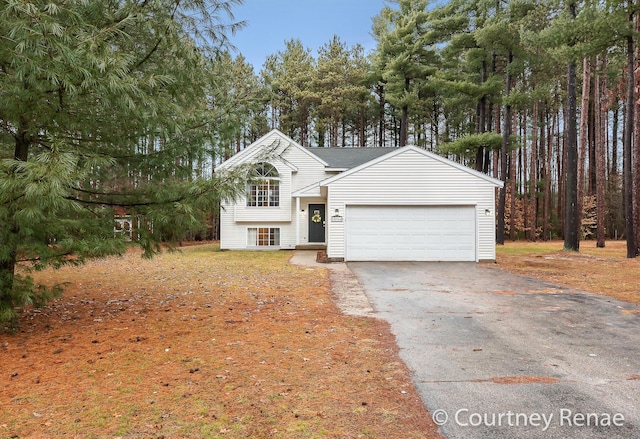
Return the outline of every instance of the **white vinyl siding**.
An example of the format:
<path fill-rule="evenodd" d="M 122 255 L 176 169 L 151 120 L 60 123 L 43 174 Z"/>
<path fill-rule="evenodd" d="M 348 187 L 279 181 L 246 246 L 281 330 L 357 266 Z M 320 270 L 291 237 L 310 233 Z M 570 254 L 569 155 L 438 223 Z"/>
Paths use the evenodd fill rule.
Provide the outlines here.
<path fill-rule="evenodd" d="M 246 196 L 222 205 L 221 220 L 221 249 L 240 249 L 253 248 L 248 243 L 250 229 L 279 228 L 280 249 L 294 249 L 297 241 L 301 244 L 308 243 L 309 204 L 326 204 L 326 235 L 328 257 L 345 258 L 346 226 L 349 220 L 349 209 L 359 206 L 401 206 L 403 210 L 415 206 L 441 208 L 464 206 L 473 210 L 473 221 L 475 225 L 474 248 L 476 260 L 495 260 L 495 193 L 501 182 L 488 177 L 415 147 L 402 148 L 338 175 L 326 171 L 324 162 L 307 150 L 275 129 L 219 167 L 223 169 L 246 163 L 267 161 L 275 166 L 279 175 L 279 206 L 247 206 Z M 278 154 L 267 160 L 261 153 L 275 148 Z M 404 216 L 408 211 L 400 210 L 399 214 Z M 293 198 L 292 193 L 297 193 L 299 199 Z M 339 209 L 339 216 L 335 215 L 335 209 Z"/>
<path fill-rule="evenodd" d="M 326 172 L 324 164 L 316 157 L 299 145 L 280 133 L 273 131 L 232 158 L 222 166 L 233 166 L 252 161 L 265 161 L 260 154 L 278 144 L 279 154 L 267 161 L 276 167 L 279 177 L 279 206 L 247 206 L 247 197 L 242 197 L 234 202 L 222 203 L 221 220 L 221 248 L 234 250 L 256 248 L 248 245 L 248 228 L 277 227 L 280 231 L 280 249 L 293 249 L 296 245 L 296 214 L 298 216 L 301 233 L 301 242 L 307 239 L 307 212 L 296 212 L 296 200 L 290 195 L 296 191 L 334 175 Z M 306 198 L 300 209 L 305 209 L 307 202 Z M 322 198 L 318 202 L 325 203 Z"/>
<path fill-rule="evenodd" d="M 332 212 L 337 208 L 344 212 L 347 206 L 367 205 L 390 206 L 475 206 L 476 233 L 476 260 L 495 260 L 495 184 L 457 167 L 446 161 L 436 159 L 426 155 L 417 150 L 407 149 L 356 170 L 349 175 L 339 176 L 328 183 L 328 212 Z M 328 256 L 334 258 L 345 258 L 345 225 L 349 220 L 347 208 L 344 222 L 330 222 L 328 234 Z"/>

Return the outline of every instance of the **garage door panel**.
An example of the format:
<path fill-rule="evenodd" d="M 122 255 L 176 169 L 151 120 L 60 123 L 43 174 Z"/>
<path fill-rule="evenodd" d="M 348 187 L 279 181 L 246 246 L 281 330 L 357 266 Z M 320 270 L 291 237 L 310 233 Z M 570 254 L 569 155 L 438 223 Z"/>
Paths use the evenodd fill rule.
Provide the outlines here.
<path fill-rule="evenodd" d="M 346 218 L 346 260 L 390 260 L 445 261 L 474 261 L 476 250 L 475 206 L 348 206 Z"/>

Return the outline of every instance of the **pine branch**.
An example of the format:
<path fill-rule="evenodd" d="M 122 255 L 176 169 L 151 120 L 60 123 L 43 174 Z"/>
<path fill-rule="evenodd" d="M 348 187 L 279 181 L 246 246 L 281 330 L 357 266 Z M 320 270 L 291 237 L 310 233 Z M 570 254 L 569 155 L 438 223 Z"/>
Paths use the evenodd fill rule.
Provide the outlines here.
<path fill-rule="evenodd" d="M 136 70 L 148 61 L 148 60 L 157 50 L 164 38 L 165 37 L 160 37 L 156 42 L 154 46 L 147 54 L 143 59 L 136 64 L 132 70 Z M 180 0 L 177 0 L 175 7 L 170 16 L 170 20 L 173 21 L 180 4 Z M 166 36 L 170 30 L 170 26 L 167 26 L 165 33 Z"/>
<path fill-rule="evenodd" d="M 171 199 L 156 201 L 125 202 L 120 201 L 120 202 L 101 200 L 87 200 L 71 196 L 66 196 L 63 198 L 69 201 L 74 201 L 83 204 L 96 205 L 100 205 L 116 207 L 143 207 L 160 206 L 174 203 L 183 201 L 189 198 L 187 197 L 189 196 L 184 195 Z"/>
<path fill-rule="evenodd" d="M 46 259 L 60 258 L 74 255 L 74 251 L 67 251 L 67 252 L 56 254 L 51 255 L 47 255 Z M 28 262 L 33 263 L 40 262 L 44 259 L 41 257 L 33 257 L 35 258 L 17 259 L 16 262 L 19 263 L 23 263 Z"/>
<path fill-rule="evenodd" d="M 72 190 L 90 195 L 109 196 L 134 196 L 139 195 L 135 193 L 115 192 L 111 192 L 95 191 L 81 188 L 77 187 L 71 187 Z"/>

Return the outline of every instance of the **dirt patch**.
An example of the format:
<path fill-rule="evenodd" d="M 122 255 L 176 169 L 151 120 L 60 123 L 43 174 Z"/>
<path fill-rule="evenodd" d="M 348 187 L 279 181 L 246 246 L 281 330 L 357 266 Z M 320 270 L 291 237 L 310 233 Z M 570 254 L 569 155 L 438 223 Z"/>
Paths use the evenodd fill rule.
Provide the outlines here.
<path fill-rule="evenodd" d="M 487 380 L 480 380 L 480 382 L 492 382 L 498 384 L 551 384 L 558 383 L 561 381 L 555 378 L 544 376 L 507 376 L 503 377 L 493 377 Z"/>
<path fill-rule="evenodd" d="M 343 263 L 336 263 L 318 262 L 313 256 L 313 252 L 307 251 L 296 251 L 289 261 L 293 264 L 304 267 L 308 270 L 312 270 L 312 267 L 327 270 L 331 284 L 330 293 L 332 299 L 340 311 L 345 315 L 363 317 L 371 317 L 375 316 L 375 312 L 366 295 L 362 286 L 347 264 Z"/>
<path fill-rule="evenodd" d="M 48 284 L 68 282 L 65 294 L 42 310 L 23 310 L 20 320 L 21 330 L 16 335 L 0 334 L 0 437 L 195 437 L 262 438 L 275 437 L 395 437 L 412 438 L 437 437 L 437 432 L 411 381 L 409 371 L 399 359 L 395 342 L 387 324 L 375 319 L 342 315 L 331 299 L 328 271 L 291 266 L 288 252 L 220 252 L 215 244 L 186 247 L 182 253 L 165 254 L 149 261 L 133 251 L 124 257 L 94 261 L 82 267 L 35 273 L 38 280 Z"/>

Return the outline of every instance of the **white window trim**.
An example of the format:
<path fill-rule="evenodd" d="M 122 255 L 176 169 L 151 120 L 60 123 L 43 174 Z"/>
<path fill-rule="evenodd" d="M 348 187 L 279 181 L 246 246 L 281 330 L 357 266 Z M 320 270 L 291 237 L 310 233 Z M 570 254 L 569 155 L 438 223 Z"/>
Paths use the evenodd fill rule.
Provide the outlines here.
<path fill-rule="evenodd" d="M 279 248 L 281 241 L 281 227 L 255 226 L 257 227 L 248 227 L 246 235 L 247 239 L 247 247 L 252 248 Z M 263 242 L 266 238 L 268 244 L 260 245 L 261 239 Z M 266 233 L 263 231 L 261 236 L 261 229 L 266 229 Z M 273 240 L 274 244 L 270 244 Z"/>
<path fill-rule="evenodd" d="M 280 182 L 279 178 L 270 178 L 259 182 L 253 183 L 249 183 L 247 189 L 247 200 L 246 207 L 251 208 L 280 208 Z M 267 204 L 262 204 L 257 196 L 259 192 L 266 192 L 267 194 L 265 199 Z M 256 188 L 256 198 L 252 200 L 252 188 Z M 258 186 L 263 186 L 267 186 L 265 190 L 259 191 Z M 272 191 L 276 191 L 275 200 L 273 200 L 271 193 Z"/>

